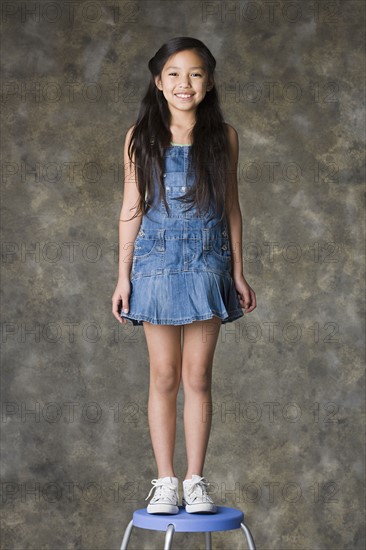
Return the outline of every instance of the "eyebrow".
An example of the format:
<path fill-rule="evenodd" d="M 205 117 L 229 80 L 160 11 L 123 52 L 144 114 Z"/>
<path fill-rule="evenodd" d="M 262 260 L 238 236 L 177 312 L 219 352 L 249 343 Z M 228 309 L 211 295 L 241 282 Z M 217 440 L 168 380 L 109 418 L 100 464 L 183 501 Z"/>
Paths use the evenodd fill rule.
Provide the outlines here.
<path fill-rule="evenodd" d="M 204 67 L 200 66 L 193 66 L 195 67 L 190 67 L 190 70 L 195 69 L 200 69 L 204 71 L 205 70 Z M 173 69 L 180 69 L 180 67 L 172 66 L 168 66 L 166 70 Z"/>

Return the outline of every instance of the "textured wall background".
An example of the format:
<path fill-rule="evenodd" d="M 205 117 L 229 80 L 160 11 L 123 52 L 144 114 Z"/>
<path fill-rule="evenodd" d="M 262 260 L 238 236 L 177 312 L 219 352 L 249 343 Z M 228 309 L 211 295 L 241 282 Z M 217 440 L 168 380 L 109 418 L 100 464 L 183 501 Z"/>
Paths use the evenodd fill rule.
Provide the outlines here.
<path fill-rule="evenodd" d="M 217 82 L 226 119 L 237 128 L 240 137 L 239 182 L 243 221 L 244 273 L 257 294 L 258 308 L 247 317 L 222 329 L 215 357 L 213 380 L 214 418 L 205 469 L 216 503 L 243 509 L 259 550 L 339 550 L 364 548 L 362 485 L 363 473 L 363 331 L 364 222 L 362 217 L 364 113 L 364 3 L 358 0 L 269 2 L 130 1 L 45 2 L 2 2 L 3 252 L 3 370 L 2 379 L 3 505 L 2 549 L 117 549 L 134 508 L 142 507 L 156 473 L 147 422 L 148 356 L 143 329 L 118 325 L 111 313 L 111 298 L 117 278 L 118 218 L 123 192 L 123 142 L 128 127 L 133 123 L 148 79 L 147 62 L 164 41 L 176 35 L 192 35 L 206 42 L 218 61 Z M 176 470 L 181 479 L 185 472 L 182 388 L 178 408 Z M 161 546 L 164 535 L 136 529 L 130 548 L 151 549 Z M 215 548 L 244 548 L 241 532 L 214 533 Z M 174 548 L 204 548 L 203 535 L 177 533 Z"/>

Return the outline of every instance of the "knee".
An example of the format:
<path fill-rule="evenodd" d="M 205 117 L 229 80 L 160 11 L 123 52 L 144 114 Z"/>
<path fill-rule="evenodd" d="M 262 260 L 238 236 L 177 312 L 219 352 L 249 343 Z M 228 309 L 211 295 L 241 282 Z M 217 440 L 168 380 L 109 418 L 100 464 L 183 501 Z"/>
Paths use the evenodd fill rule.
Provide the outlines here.
<path fill-rule="evenodd" d="M 151 383 L 153 384 L 154 390 L 162 394 L 174 393 L 178 391 L 180 382 L 180 371 L 178 367 L 172 366 L 168 366 L 164 365 L 166 366 L 156 368 L 152 370 L 151 379 Z"/>
<path fill-rule="evenodd" d="M 203 369 L 197 372 L 188 372 L 188 374 L 184 375 L 183 380 L 184 388 L 192 392 L 199 393 L 207 393 L 211 388 L 211 370 Z"/>

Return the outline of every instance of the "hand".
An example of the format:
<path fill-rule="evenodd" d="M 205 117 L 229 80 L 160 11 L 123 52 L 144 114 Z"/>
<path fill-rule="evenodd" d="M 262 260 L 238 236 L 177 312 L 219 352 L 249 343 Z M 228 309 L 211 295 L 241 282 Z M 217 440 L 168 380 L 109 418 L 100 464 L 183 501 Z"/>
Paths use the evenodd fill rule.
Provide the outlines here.
<path fill-rule="evenodd" d="M 240 304 L 240 307 L 245 310 L 245 313 L 249 313 L 256 308 L 256 296 L 254 290 L 250 286 L 245 279 L 243 275 L 233 276 L 234 285 L 237 291 Z"/>
<path fill-rule="evenodd" d="M 122 308 L 128 312 L 129 308 L 129 299 L 131 292 L 131 284 L 129 278 L 122 278 L 124 279 L 119 279 L 114 293 L 112 297 L 112 313 L 121 324 L 126 324 L 129 320 L 120 316 L 120 312 Z"/>

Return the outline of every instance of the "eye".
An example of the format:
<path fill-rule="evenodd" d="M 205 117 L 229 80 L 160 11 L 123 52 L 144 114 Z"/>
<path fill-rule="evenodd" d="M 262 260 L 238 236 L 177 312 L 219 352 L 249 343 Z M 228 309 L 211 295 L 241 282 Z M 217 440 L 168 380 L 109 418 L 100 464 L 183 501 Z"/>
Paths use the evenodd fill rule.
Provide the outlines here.
<path fill-rule="evenodd" d="M 169 73 L 169 76 L 178 74 L 176 73 Z"/>
<path fill-rule="evenodd" d="M 200 73 L 192 73 L 193 75 L 202 76 Z"/>

